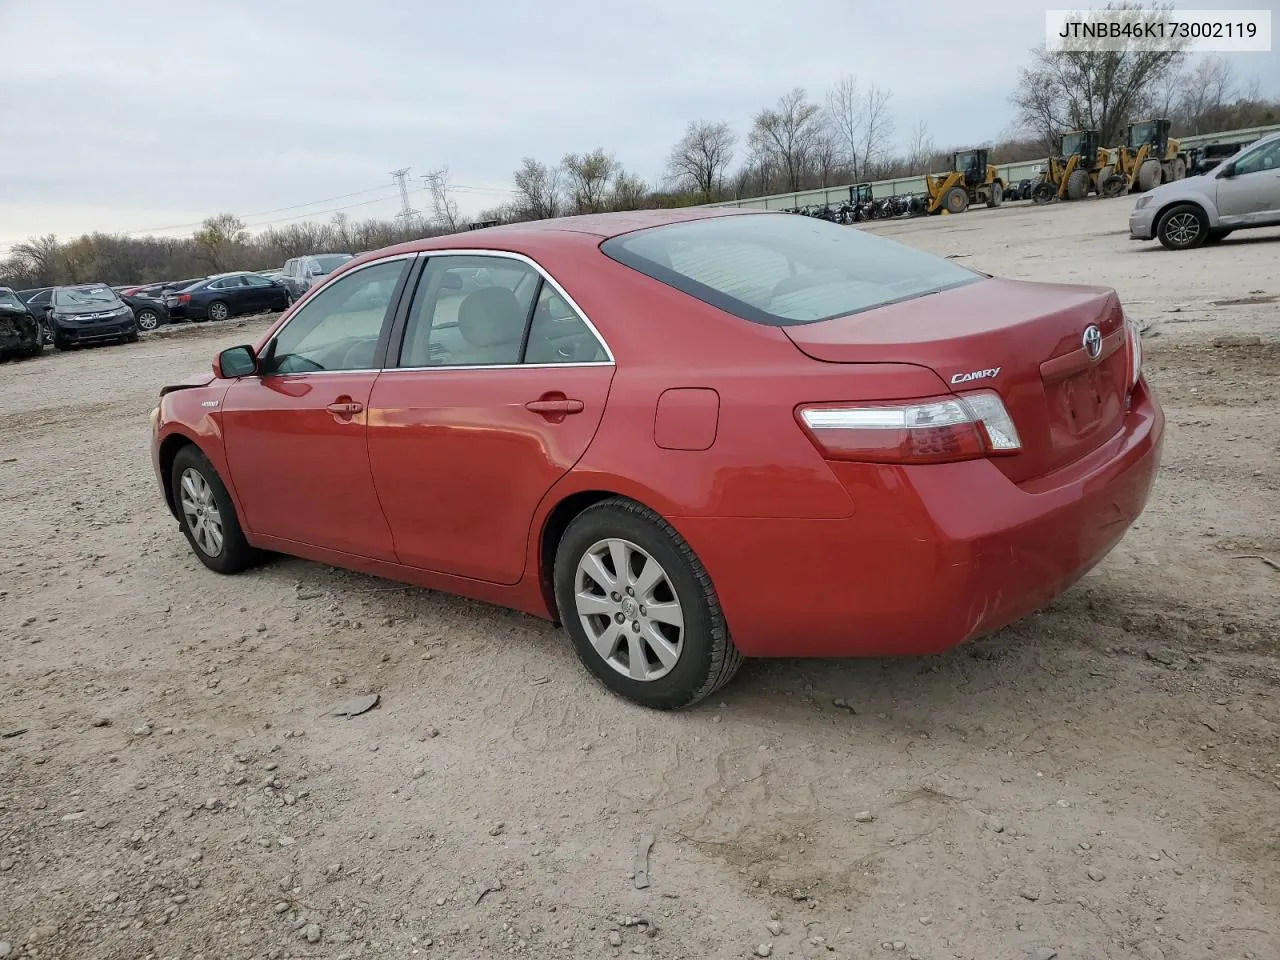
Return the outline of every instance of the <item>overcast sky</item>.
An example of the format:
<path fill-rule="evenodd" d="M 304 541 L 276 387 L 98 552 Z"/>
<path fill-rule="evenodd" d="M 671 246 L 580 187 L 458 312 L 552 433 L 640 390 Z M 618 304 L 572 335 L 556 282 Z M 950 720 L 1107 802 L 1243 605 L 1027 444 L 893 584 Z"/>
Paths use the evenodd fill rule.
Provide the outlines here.
<path fill-rule="evenodd" d="M 662 177 L 665 156 L 690 119 L 726 120 L 743 135 L 753 113 L 796 85 L 817 97 L 847 73 L 890 89 L 900 139 L 922 119 L 941 147 L 996 139 L 1010 127 L 1009 93 L 1029 48 L 1044 38 L 1044 6 L 1020 0 L 990 0 L 977 6 L 930 0 L 871 3 L 861 0 L 371 0 L 0 0 L 0 116 L 6 141 L 0 173 L 0 255 L 31 234 L 154 230 L 177 236 L 211 213 L 231 211 L 253 226 L 297 215 L 326 219 L 342 205 L 352 218 L 390 217 L 398 208 L 388 171 L 411 166 L 411 176 L 447 165 L 466 214 L 507 199 L 511 172 L 526 154 L 553 163 L 565 153 L 602 146 L 650 183 Z M 1280 53 L 1235 55 L 1242 78 L 1259 77 L 1265 93 L 1280 94 Z M 1195 9 L 1249 6 L 1239 0 L 1194 0 Z M 410 199 L 421 209 L 427 198 L 421 191 Z M 280 210 L 330 197 L 333 202 Z"/>

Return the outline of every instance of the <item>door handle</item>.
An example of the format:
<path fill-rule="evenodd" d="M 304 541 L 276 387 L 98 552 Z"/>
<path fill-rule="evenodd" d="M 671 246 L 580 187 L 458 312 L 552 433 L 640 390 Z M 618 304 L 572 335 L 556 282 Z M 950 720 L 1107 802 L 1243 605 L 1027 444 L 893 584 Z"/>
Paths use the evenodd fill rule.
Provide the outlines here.
<path fill-rule="evenodd" d="M 545 397 L 525 404 L 526 409 L 539 414 L 554 416 L 561 416 L 583 412 L 585 405 L 581 400 L 565 398 L 555 398 Z"/>
<path fill-rule="evenodd" d="M 329 404 L 326 409 L 337 417 L 349 418 L 359 413 L 364 409 L 361 403 L 353 401 L 349 398 L 344 399 L 340 398 L 339 400 Z"/>

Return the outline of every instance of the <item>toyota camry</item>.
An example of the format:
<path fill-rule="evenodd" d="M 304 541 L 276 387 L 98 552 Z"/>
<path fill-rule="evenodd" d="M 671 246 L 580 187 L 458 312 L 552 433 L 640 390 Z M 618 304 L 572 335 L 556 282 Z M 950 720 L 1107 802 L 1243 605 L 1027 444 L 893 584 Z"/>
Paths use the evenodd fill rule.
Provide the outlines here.
<path fill-rule="evenodd" d="M 153 462 L 167 504 L 199 560 L 218 573 L 242 572 L 268 551 L 294 555 L 511 607 L 562 623 L 584 665 L 611 690 L 653 708 L 693 705 L 730 680 L 744 657 L 831 657 L 937 653 L 1038 610 L 1098 564 L 1143 510 L 1160 461 L 1163 416 L 1142 374 L 1141 338 L 1111 289 L 1002 280 L 859 230 L 790 214 L 700 209 L 619 213 L 496 227 L 411 243 L 354 258 L 307 293 L 256 342 L 222 351 L 205 374 L 165 388 L 153 415 Z"/>

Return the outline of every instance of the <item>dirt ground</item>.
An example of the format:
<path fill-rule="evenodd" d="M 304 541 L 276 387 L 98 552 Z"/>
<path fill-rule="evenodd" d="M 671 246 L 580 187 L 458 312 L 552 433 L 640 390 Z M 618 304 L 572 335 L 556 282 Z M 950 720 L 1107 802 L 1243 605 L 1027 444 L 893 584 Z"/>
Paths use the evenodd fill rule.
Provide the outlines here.
<path fill-rule="evenodd" d="M 1147 372 L 1169 416 L 1165 464 L 1147 513 L 1110 558 L 1047 611 L 941 657 L 884 660 L 750 662 L 731 686 L 699 710 L 655 715 L 613 698 L 585 674 L 557 629 L 521 615 L 287 558 L 235 578 L 218 578 L 196 562 L 163 505 L 149 465 L 147 414 L 162 384 L 205 366 L 217 348 L 252 339 L 265 319 L 170 329 L 131 344 L 0 366 L 0 898 L 0 956 L 85 960 L 404 957 L 919 958 L 923 960 L 1276 959 L 1280 943 L 1280 571 L 1254 556 L 1280 558 L 1280 230 L 1238 234 L 1217 247 L 1179 254 L 1126 239 L 1127 199 L 1037 209 L 1025 204 L 944 219 L 875 225 L 876 230 L 1008 277 L 1113 284 L 1147 329 Z M 381 705 L 349 721 L 325 716 L 336 701 L 372 690 Z M 630 877 L 648 836 L 651 886 L 638 890 Z"/>

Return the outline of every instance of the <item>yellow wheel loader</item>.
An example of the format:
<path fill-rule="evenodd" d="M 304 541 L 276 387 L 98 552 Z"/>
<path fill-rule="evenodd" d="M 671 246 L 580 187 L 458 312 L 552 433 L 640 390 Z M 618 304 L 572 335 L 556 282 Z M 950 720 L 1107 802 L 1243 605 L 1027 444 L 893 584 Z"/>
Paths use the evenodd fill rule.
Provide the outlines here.
<path fill-rule="evenodd" d="M 965 212 L 971 204 L 984 203 L 989 207 L 997 207 L 1002 203 L 1007 187 L 995 168 L 988 161 L 988 151 L 985 147 L 956 152 L 952 157 L 952 169 L 945 173 L 925 174 L 927 194 L 926 214 L 948 213 L 956 214 Z"/>
<path fill-rule="evenodd" d="M 1163 183 L 1183 179 L 1187 176 L 1188 162 L 1187 154 L 1181 150 L 1179 141 L 1169 136 L 1171 123 L 1168 119 L 1162 118 L 1135 122 L 1127 126 L 1127 143 L 1111 151 L 1117 171 L 1125 177 L 1127 191 L 1145 192 Z"/>
<path fill-rule="evenodd" d="M 1126 180 L 1116 173 L 1110 162 L 1110 151 L 1100 146 L 1100 136 L 1098 130 L 1077 130 L 1064 134 L 1058 141 L 1058 156 L 1049 158 L 1045 171 L 1032 190 L 1033 203 L 1042 204 L 1058 200 L 1082 200 L 1092 193 L 1108 198 L 1120 196 L 1126 188 Z"/>

